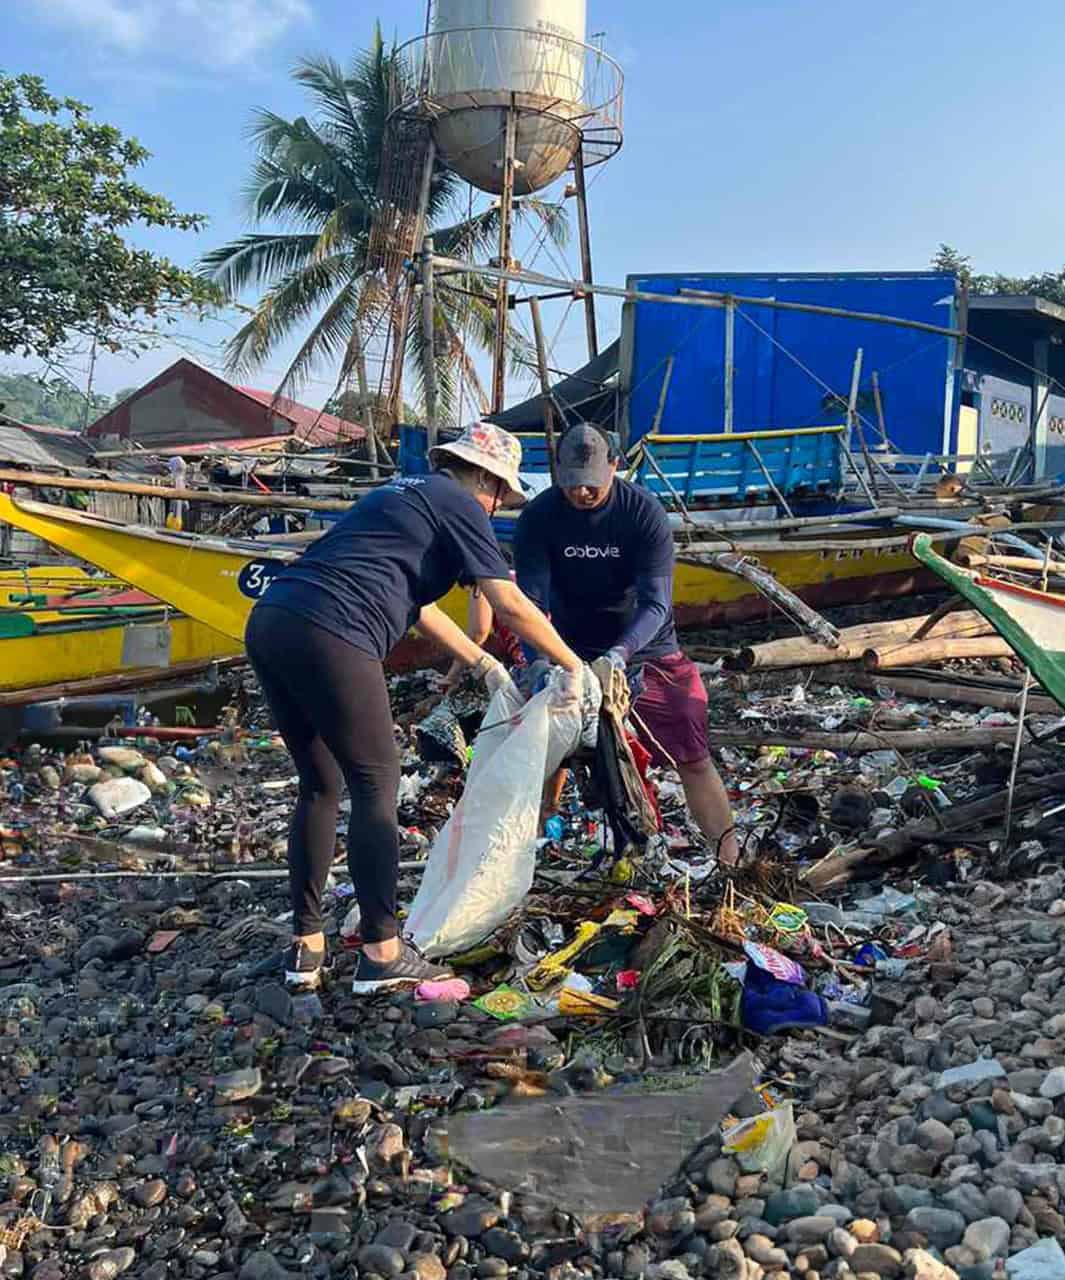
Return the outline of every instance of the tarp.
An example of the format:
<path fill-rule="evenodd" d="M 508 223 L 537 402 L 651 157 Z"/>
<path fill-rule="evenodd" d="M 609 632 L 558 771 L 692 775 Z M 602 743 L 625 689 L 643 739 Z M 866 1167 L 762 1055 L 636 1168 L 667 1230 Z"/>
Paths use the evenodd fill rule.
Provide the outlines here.
<path fill-rule="evenodd" d="M 560 429 L 581 422 L 589 422 L 614 431 L 617 411 L 617 393 L 616 388 L 619 365 L 620 342 L 616 339 L 596 357 L 576 372 L 553 385 L 551 389 L 552 401 L 561 417 Z M 513 432 L 540 432 L 543 427 L 542 397 L 538 395 L 498 414 L 489 416 L 487 420 Z"/>
<path fill-rule="evenodd" d="M 944 452 L 944 422 L 952 420 L 957 394 L 953 372 L 954 340 L 934 333 L 855 319 L 771 308 L 756 304 L 736 304 L 733 351 L 733 431 L 748 432 L 842 424 L 857 350 L 864 352 L 857 410 L 867 423 L 877 424 L 870 374 L 877 370 L 887 431 L 895 448 L 902 453 Z M 630 444 L 649 431 L 661 406 L 660 434 L 719 433 L 725 429 L 725 375 L 726 312 L 723 308 L 640 301 L 626 303 L 623 313 L 621 373 L 622 437 Z M 955 277 L 937 272 L 853 273 L 650 274 L 628 276 L 627 288 L 672 296 L 701 291 L 831 307 L 950 327 L 954 318 Z M 870 446 L 877 434 L 866 431 Z"/>

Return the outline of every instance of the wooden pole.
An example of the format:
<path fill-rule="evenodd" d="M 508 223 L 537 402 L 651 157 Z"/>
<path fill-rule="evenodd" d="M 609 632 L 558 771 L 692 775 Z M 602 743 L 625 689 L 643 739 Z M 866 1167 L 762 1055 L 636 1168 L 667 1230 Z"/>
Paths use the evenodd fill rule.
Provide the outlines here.
<path fill-rule="evenodd" d="M 499 260 L 501 273 L 509 273 L 511 265 L 511 226 L 512 220 L 517 113 L 512 93 L 505 124 L 499 239 Z M 509 297 L 508 274 L 497 275 L 496 322 L 493 356 L 493 375 L 491 409 L 493 413 L 500 413 L 504 407 L 508 325 L 509 321 Z"/>
<path fill-rule="evenodd" d="M 906 698 L 996 708 L 1017 712 L 1021 703 L 1021 690 L 975 685 L 970 686 L 958 683 L 945 676 L 934 678 L 866 672 L 858 667 L 836 664 L 816 668 L 811 677 L 819 683 L 838 684 L 848 687 L 865 690 L 888 689 Z M 1061 709 L 1052 698 L 1032 695 L 1027 704 L 1033 715 L 1057 716 Z"/>
<path fill-rule="evenodd" d="M 922 729 L 897 731 L 805 732 L 799 735 L 760 729 L 742 730 L 709 728 L 707 737 L 711 745 L 753 748 L 765 746 L 779 746 L 843 751 L 858 754 L 888 749 L 929 751 L 936 750 L 980 748 L 1013 741 L 1016 728 L 1009 726 L 942 730 Z"/>
<path fill-rule="evenodd" d="M 795 622 L 814 635 L 819 643 L 834 653 L 838 650 L 839 634 L 836 628 L 786 587 L 770 572 L 746 555 L 734 552 L 726 552 L 709 557 L 707 562 L 720 571 L 734 575 L 748 582 Z"/>
<path fill-rule="evenodd" d="M 589 221 L 587 203 L 587 191 L 582 143 L 579 141 L 574 158 L 574 167 L 582 274 L 583 283 L 590 286 L 593 282 Z M 594 293 L 589 288 L 584 297 L 584 305 L 589 358 L 594 359 L 599 353 Z"/>
<path fill-rule="evenodd" d="M 901 857 L 919 848 L 930 839 L 941 835 L 944 829 L 948 832 L 977 829 L 986 833 L 989 820 L 1004 813 L 1007 802 L 1007 790 L 1003 789 L 986 798 L 938 811 L 936 817 L 923 819 L 910 824 L 880 841 L 877 852 L 882 860 Z M 1045 799 L 1059 797 L 1065 785 L 1065 773 L 1058 772 L 1018 786 L 1015 793 L 1015 805 L 1025 805 Z"/>
<path fill-rule="evenodd" d="M 991 658 L 1012 656 L 1013 651 L 1007 642 L 994 634 L 984 636 L 964 637 L 957 636 L 928 639 L 917 642 L 901 643 L 879 648 L 869 648 L 863 653 L 862 660 L 866 670 L 874 671 L 913 666 L 963 658 Z"/>
<path fill-rule="evenodd" d="M 365 417 L 367 434 L 366 438 L 368 461 L 370 465 L 370 479 L 377 481 L 380 475 L 378 443 L 374 408 L 370 398 L 364 348 L 363 347 L 361 333 L 356 332 L 354 339 L 357 345 L 355 356 L 356 377 Z"/>
<path fill-rule="evenodd" d="M 856 352 L 848 401 L 848 427 L 850 432 L 857 435 L 867 470 L 869 483 L 874 498 L 878 500 L 879 495 L 874 466 L 866 438 L 861 418 L 857 410 L 857 406 L 863 358 L 863 348 L 858 348 Z"/>
<path fill-rule="evenodd" d="M 963 560 L 961 556 L 956 557 L 958 562 L 972 568 L 987 567 L 996 569 L 1041 572 L 1046 568 L 1050 576 L 1065 575 L 1065 561 L 1051 560 L 1046 564 L 1029 557 L 998 555 L 983 555 L 969 552 Z"/>
<path fill-rule="evenodd" d="M 427 447 L 431 449 L 436 445 L 438 436 L 437 399 L 437 386 L 435 356 L 435 300 L 433 259 L 434 245 L 432 236 L 425 236 L 420 256 L 423 339 L 427 352 L 424 371 Z"/>
<path fill-rule="evenodd" d="M 541 391 L 543 422 L 551 478 L 553 483 L 557 483 L 556 443 L 554 421 L 554 408 L 552 402 L 546 348 L 539 302 L 536 298 L 530 298 L 529 304 L 534 333 Z"/>
<path fill-rule="evenodd" d="M 860 660 L 868 648 L 908 642 L 915 628 L 927 621 L 929 615 L 877 623 L 863 624 L 843 629 L 838 633 L 838 646 L 831 647 L 806 637 L 790 637 L 743 648 L 735 656 L 732 663 L 742 670 L 748 670 L 809 666 Z M 994 634 L 991 624 L 974 610 L 953 614 L 939 621 L 935 628 L 938 636 L 965 637 Z"/>
<path fill-rule="evenodd" d="M 221 505 L 320 511 L 347 511 L 355 500 L 316 499 L 293 494 L 257 494 L 244 491 L 222 491 L 176 488 L 139 483 L 55 476 L 49 474 L 5 469 L 0 469 L 0 482 L 6 481 L 25 486 L 96 492 L 106 492 Z M 361 493 L 370 491 L 362 488 Z"/>
<path fill-rule="evenodd" d="M 880 434 L 883 442 L 888 443 L 884 413 L 880 388 L 878 371 L 872 370 L 871 379 L 874 402 Z"/>
<path fill-rule="evenodd" d="M 664 413 L 668 392 L 671 381 L 674 365 L 674 358 L 672 354 L 668 356 L 657 406 L 651 429 L 648 435 L 652 437 L 658 433 Z"/>
<path fill-rule="evenodd" d="M 488 279 L 509 281 L 560 290 L 574 297 L 581 297 L 587 287 L 598 296 L 614 297 L 627 301 L 645 301 L 670 305 L 702 307 L 722 307 L 730 296 L 737 304 L 862 320 L 950 337 L 960 336 L 957 329 L 891 316 L 799 303 L 698 290 L 681 290 L 680 294 L 667 294 L 596 284 L 586 286 L 583 282 L 522 270 L 509 270 L 489 265 L 481 266 L 458 259 L 437 255 L 436 266 L 440 273 L 479 274 Z"/>

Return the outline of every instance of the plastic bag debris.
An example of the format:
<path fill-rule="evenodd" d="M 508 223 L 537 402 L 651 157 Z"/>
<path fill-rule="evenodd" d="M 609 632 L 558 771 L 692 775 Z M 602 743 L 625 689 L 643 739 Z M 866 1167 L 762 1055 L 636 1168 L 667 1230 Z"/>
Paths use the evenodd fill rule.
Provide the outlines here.
<path fill-rule="evenodd" d="M 145 784 L 132 777 L 109 778 L 89 788 L 88 797 L 104 818 L 113 818 L 134 810 L 151 800 L 151 792 Z"/>
<path fill-rule="evenodd" d="M 602 1212 L 638 1212 L 724 1116 L 735 1101 L 752 1087 L 755 1075 L 754 1060 L 748 1052 L 735 1060 L 725 1069 L 700 1078 L 695 1088 L 649 1094 L 617 1093 L 526 1101 L 514 1106 L 503 1105 L 486 1112 L 463 1112 L 447 1118 L 447 1153 L 484 1177 L 512 1189 L 523 1197 L 565 1208 L 580 1217 Z"/>
<path fill-rule="evenodd" d="M 857 909 L 861 912 L 873 915 L 903 915 L 915 910 L 917 905 L 916 898 L 912 895 L 903 893 L 890 887 L 885 887 L 879 895 L 861 900 L 856 904 Z"/>
<path fill-rule="evenodd" d="M 550 686 L 523 705 L 514 686 L 504 686 L 493 695 L 485 715 L 485 725 L 475 742 L 465 790 L 431 848 L 420 886 L 410 909 L 408 927 L 413 940 L 428 957 L 447 956 L 470 949 L 493 932 L 521 902 L 531 887 L 534 871 L 540 803 L 544 781 L 575 750 L 582 731 L 581 711 L 562 711 L 552 705 L 553 691 Z"/>
<path fill-rule="evenodd" d="M 739 1123 L 723 1133 L 723 1152 L 735 1156 L 737 1163 L 744 1173 L 764 1172 L 771 1176 L 785 1167 L 789 1154 L 797 1139 L 793 1108 L 790 1103 Z"/>

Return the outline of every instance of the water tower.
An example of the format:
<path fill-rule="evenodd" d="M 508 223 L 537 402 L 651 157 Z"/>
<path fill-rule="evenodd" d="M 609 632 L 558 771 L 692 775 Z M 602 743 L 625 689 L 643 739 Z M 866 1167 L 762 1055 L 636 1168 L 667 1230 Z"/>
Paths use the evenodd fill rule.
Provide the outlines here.
<path fill-rule="evenodd" d="M 499 266 L 510 267 L 513 198 L 542 190 L 572 167 L 577 201 L 584 280 L 592 282 L 586 198 L 585 170 L 610 158 L 622 145 L 623 76 L 620 67 L 599 49 L 586 43 L 586 0 L 434 0 L 425 34 L 402 47 L 411 70 L 410 93 L 393 114 L 428 123 L 434 151 L 451 169 L 480 190 L 500 197 Z M 502 280 L 498 285 L 492 411 L 502 409 L 508 312 L 508 284 Z M 590 293 L 585 299 L 591 354 L 596 348 L 594 301 Z"/>

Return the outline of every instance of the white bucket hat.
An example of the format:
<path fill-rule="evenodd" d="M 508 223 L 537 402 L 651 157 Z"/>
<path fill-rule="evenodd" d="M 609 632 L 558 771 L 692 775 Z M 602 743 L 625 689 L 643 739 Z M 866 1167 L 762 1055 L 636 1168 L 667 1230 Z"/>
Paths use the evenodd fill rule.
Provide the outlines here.
<path fill-rule="evenodd" d="M 430 463 L 434 470 L 446 465 L 446 457 L 451 456 L 481 468 L 504 482 L 509 492 L 501 504 L 506 507 L 523 506 L 526 501 L 519 475 L 522 454 L 520 442 L 511 434 L 495 425 L 485 422 L 477 422 L 467 426 L 456 441 L 435 446 L 429 452 Z"/>

